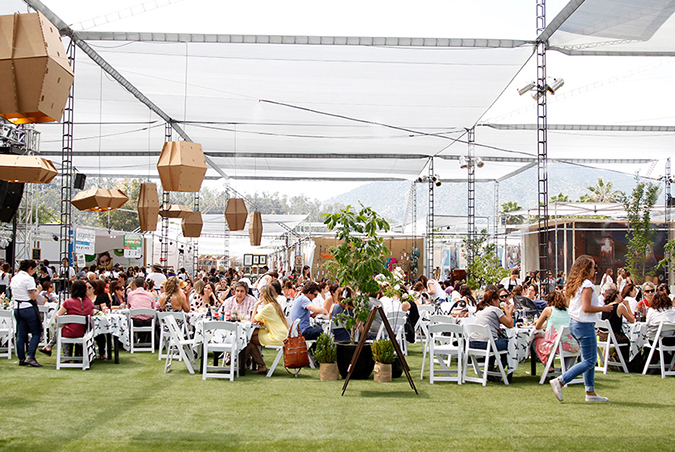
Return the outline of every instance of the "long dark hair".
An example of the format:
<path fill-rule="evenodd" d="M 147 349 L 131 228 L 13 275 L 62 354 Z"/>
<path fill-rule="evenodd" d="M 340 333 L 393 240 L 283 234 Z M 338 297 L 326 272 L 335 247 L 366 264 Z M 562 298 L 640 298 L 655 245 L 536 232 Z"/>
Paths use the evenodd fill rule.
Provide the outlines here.
<path fill-rule="evenodd" d="M 459 292 L 461 297 L 466 297 L 467 301 L 469 301 L 472 305 L 476 305 L 476 301 L 468 285 L 464 284 L 463 283 L 460 287 Z M 495 292 L 493 291 L 487 291 L 486 294 L 489 292 Z"/>
<path fill-rule="evenodd" d="M 22 260 L 19 267 L 19 271 L 27 271 L 32 268 L 36 268 L 37 267 L 37 263 L 33 260 Z"/>
<path fill-rule="evenodd" d="M 85 282 L 81 280 L 77 280 L 72 282 L 70 292 L 72 298 L 77 298 L 82 300 L 86 298 L 87 286 Z"/>
<path fill-rule="evenodd" d="M 498 292 L 493 290 L 487 290 L 484 294 L 483 299 L 478 303 L 477 310 L 479 311 L 484 309 L 493 304 L 493 303 L 497 298 L 498 300 Z"/>

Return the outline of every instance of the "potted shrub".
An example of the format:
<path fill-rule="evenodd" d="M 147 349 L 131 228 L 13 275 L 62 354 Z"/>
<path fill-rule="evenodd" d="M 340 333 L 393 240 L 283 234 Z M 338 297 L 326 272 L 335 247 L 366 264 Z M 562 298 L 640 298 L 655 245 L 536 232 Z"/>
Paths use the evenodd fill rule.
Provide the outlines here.
<path fill-rule="evenodd" d="M 338 380 L 337 353 L 335 343 L 332 336 L 324 333 L 319 336 L 316 341 L 315 350 L 313 354 L 314 358 L 320 365 L 320 380 L 325 381 Z"/>
<path fill-rule="evenodd" d="M 375 359 L 374 372 L 374 381 L 379 382 L 387 382 L 392 380 L 392 364 L 396 358 L 393 344 L 390 339 L 382 339 L 373 342 L 371 348 L 374 361 Z"/>
<path fill-rule="evenodd" d="M 331 214 L 324 214 L 324 222 L 329 230 L 335 231 L 335 236 L 341 243 L 331 249 L 335 263 L 332 268 L 340 286 L 351 286 L 355 292 L 352 297 L 344 300 L 354 306 L 351 316 L 346 312 L 334 317 L 335 325 L 342 324 L 350 333 L 350 344 L 338 344 L 338 365 L 341 375 L 345 378 L 356 346 L 354 345 L 357 329 L 357 320 L 365 324 L 370 313 L 371 295 L 379 292 L 379 285 L 374 276 L 382 273 L 387 278 L 391 275 L 386 264 L 386 257 L 390 252 L 384 243 L 384 239 L 377 233 L 389 231 L 390 227 L 386 220 L 371 209 L 362 205 L 358 212 L 350 206 Z M 373 364 L 370 348 L 366 343 L 351 378 L 356 379 L 364 379 L 369 377 Z"/>

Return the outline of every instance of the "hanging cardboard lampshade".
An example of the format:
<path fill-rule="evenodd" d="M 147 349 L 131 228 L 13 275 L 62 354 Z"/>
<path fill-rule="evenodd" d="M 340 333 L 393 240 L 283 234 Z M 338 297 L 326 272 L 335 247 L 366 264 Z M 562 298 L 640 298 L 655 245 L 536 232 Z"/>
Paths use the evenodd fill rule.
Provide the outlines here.
<path fill-rule="evenodd" d="M 50 183 L 58 173 L 51 161 L 36 156 L 4 154 L 0 156 L 0 179 L 12 182 L 39 183 Z"/>
<path fill-rule="evenodd" d="M 260 211 L 253 211 L 251 215 L 249 222 L 249 232 L 250 242 L 251 246 L 260 246 L 263 227 L 261 215 Z"/>
<path fill-rule="evenodd" d="M 248 214 L 243 198 L 229 198 L 224 215 L 230 231 L 242 231 L 245 227 Z"/>
<path fill-rule="evenodd" d="M 118 189 L 108 189 L 97 188 L 79 192 L 71 201 L 73 206 L 80 210 L 87 211 L 110 211 L 120 208 L 128 201 L 128 197 L 125 193 Z"/>
<path fill-rule="evenodd" d="M 191 192 L 197 192 L 199 191 L 207 169 L 205 160 L 201 145 L 197 143 L 179 141 L 174 142 L 165 142 L 157 166 L 164 191 Z"/>
<path fill-rule="evenodd" d="M 139 217 L 140 229 L 143 231 L 156 231 L 159 212 L 159 200 L 157 192 L 157 185 L 153 183 L 141 183 L 137 208 Z"/>
<path fill-rule="evenodd" d="M 202 216 L 201 212 L 196 211 L 189 214 L 182 219 L 182 224 L 181 224 L 184 237 L 200 237 L 203 225 Z"/>
<path fill-rule="evenodd" d="M 167 218 L 178 218 L 182 219 L 187 217 L 190 214 L 194 212 L 185 205 L 170 204 L 166 205 L 160 206 L 159 211 L 160 216 Z"/>
<path fill-rule="evenodd" d="M 28 14 L 19 14 L 0 16 L 0 84 L 0 115 L 15 124 L 50 122 L 61 120 L 74 77 L 58 29 L 39 12 Z"/>

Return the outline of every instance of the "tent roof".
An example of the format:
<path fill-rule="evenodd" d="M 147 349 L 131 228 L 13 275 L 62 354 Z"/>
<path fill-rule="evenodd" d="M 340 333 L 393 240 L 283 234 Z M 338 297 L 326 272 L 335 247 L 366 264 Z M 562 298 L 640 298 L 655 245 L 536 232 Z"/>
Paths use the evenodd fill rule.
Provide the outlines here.
<path fill-rule="evenodd" d="M 75 66 L 75 168 L 91 176 L 154 177 L 167 117 L 189 139 L 202 144 L 210 166 L 206 178 L 260 179 L 411 180 L 425 172 L 430 156 L 435 156 L 435 171 L 446 181 L 466 179 L 456 160 L 467 152 L 466 130 L 476 125 L 476 155 L 490 162 L 476 172 L 478 180 L 499 180 L 536 160 L 536 104 L 529 95 L 519 96 L 515 90 L 535 78 L 533 8 L 525 2 L 418 2 L 415 8 L 396 2 L 325 4 L 320 7 L 306 2 L 265 3 L 270 9 L 259 11 L 249 5 L 201 1 L 156 3 L 143 14 L 129 14 L 123 1 L 117 14 L 109 14 L 110 2 L 43 1 L 62 31 L 81 33 Z M 669 86 L 675 77 L 671 58 L 587 57 L 582 59 L 549 52 L 549 74 L 566 79 L 564 88 L 549 98 L 549 158 L 633 172 L 637 169 L 659 176 L 664 166 L 647 163 L 671 156 L 674 136 L 672 106 L 675 100 L 675 90 L 645 90 L 643 86 Z M 619 6 L 607 8 L 608 0 L 550 1 L 548 34 L 552 47 L 572 54 L 591 41 L 612 40 L 612 49 L 629 40 L 633 53 L 614 52 L 620 55 L 669 55 L 675 48 L 670 29 L 672 10 L 668 2 L 653 0 L 611 2 Z M 41 123 L 41 151 L 60 163 L 61 125 Z M 0 14 L 26 9 L 19 0 L 9 0 L 0 4 Z M 113 77 L 111 68 L 128 83 L 126 89 Z M 156 107 L 153 112 L 139 100 L 140 94 Z M 413 29 L 417 17 L 427 28 Z M 26 1 L 48 13 L 37 0 Z M 304 21 L 293 16 L 305 12 Z"/>

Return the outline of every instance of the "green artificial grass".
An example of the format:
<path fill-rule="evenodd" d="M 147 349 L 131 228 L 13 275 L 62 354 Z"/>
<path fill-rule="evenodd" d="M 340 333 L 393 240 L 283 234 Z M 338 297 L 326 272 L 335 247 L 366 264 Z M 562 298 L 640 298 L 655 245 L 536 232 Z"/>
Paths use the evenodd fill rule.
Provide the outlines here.
<path fill-rule="evenodd" d="M 343 381 L 321 383 L 318 370 L 304 369 L 296 379 L 279 367 L 272 378 L 249 374 L 234 381 L 216 379 L 202 380 L 200 375 L 190 375 L 182 362 L 173 362 L 171 373 L 163 374 L 164 363 L 151 353 L 121 353 L 119 366 L 111 362 L 95 362 L 89 372 L 75 369 L 55 371 L 55 358 L 39 357 L 44 369 L 19 367 L 16 359 L 0 359 L 0 404 L 4 427 L 0 431 L 0 450 L 16 451 L 141 450 L 246 450 L 340 451 L 435 450 L 564 451 L 619 450 L 673 450 L 669 421 L 675 408 L 675 379 L 619 373 L 596 374 L 597 392 L 611 400 L 606 404 L 584 403 L 583 384 L 563 389 L 564 403 L 557 402 L 548 384 L 540 386 L 537 377 L 528 376 L 529 363 L 520 366 L 511 386 L 490 382 L 486 388 L 478 384 L 429 383 L 427 372 L 423 382 L 419 378 L 422 355 L 419 344 L 411 345 L 408 360 L 419 395 L 415 395 L 404 376 L 392 382 L 351 381 L 344 396 L 340 396 Z M 275 352 L 266 351 L 265 360 L 271 364 Z"/>

